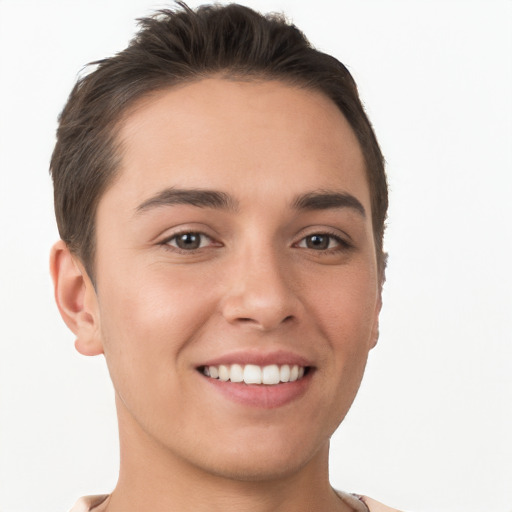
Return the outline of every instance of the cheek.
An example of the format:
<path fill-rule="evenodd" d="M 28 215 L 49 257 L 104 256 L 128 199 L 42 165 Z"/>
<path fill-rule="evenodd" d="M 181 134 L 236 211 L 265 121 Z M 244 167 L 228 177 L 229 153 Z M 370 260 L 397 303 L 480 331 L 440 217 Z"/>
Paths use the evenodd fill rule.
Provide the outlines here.
<path fill-rule="evenodd" d="M 139 346 L 143 343 L 144 347 L 164 341 L 168 344 L 186 335 L 187 326 L 194 327 L 194 320 L 200 311 L 204 311 L 210 299 L 201 283 L 200 277 L 188 272 L 175 271 L 171 273 L 155 269 L 147 269 L 143 272 L 132 272 L 128 269 L 118 269 L 110 273 L 109 282 L 99 289 L 100 308 L 104 310 L 100 318 L 108 322 L 108 326 L 102 323 L 102 328 L 111 330 L 109 338 L 121 336 Z"/>
<path fill-rule="evenodd" d="M 335 405 L 337 412 L 334 416 L 343 416 L 357 393 L 365 368 L 369 351 L 372 346 L 378 299 L 377 285 L 372 272 L 364 268 L 357 272 L 340 272 L 336 279 L 325 281 L 323 289 L 319 289 L 310 297 L 309 308 L 323 337 L 330 346 L 326 354 L 330 361 L 324 361 L 324 367 L 328 369 L 329 374 L 327 378 L 332 384 L 326 392 L 329 396 L 328 401 Z"/>
<path fill-rule="evenodd" d="M 142 276 L 118 269 L 110 274 L 109 282 L 98 288 L 101 324 L 101 333 L 106 358 L 114 385 L 118 391 L 132 387 L 135 394 L 146 385 L 155 388 L 167 388 L 184 368 L 184 362 L 180 357 L 182 350 L 192 342 L 211 314 L 214 307 L 210 296 L 200 291 L 199 283 L 178 274 L 166 276 L 161 272 L 147 272 Z M 126 274 L 132 277 L 126 279 Z"/>
<path fill-rule="evenodd" d="M 376 312 L 378 300 L 378 291 L 375 273 L 364 267 L 359 270 L 353 271 L 347 271 L 341 270 L 337 276 L 331 276 L 322 282 L 323 286 L 316 286 L 309 295 L 309 307 L 317 321 L 326 339 L 330 341 L 333 350 L 342 352 L 348 355 L 368 350 L 373 327 L 376 320 Z"/>

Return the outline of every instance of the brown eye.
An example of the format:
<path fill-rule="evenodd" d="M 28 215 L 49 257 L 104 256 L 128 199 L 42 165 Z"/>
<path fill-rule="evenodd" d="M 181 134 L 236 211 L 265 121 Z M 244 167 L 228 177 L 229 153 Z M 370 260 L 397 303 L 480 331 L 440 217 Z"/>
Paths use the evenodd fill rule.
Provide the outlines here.
<path fill-rule="evenodd" d="M 311 249 L 324 250 L 328 249 L 330 241 L 331 236 L 315 234 L 310 236 L 306 237 L 306 247 Z"/>
<path fill-rule="evenodd" d="M 168 240 L 167 244 L 178 248 L 184 250 L 194 250 L 198 249 L 203 246 L 211 240 L 205 235 L 200 233 L 192 232 L 187 232 L 176 235 Z"/>
<path fill-rule="evenodd" d="M 346 245 L 343 240 L 336 236 L 328 234 L 320 233 L 316 233 L 306 237 L 302 239 L 298 245 L 300 247 L 314 250 L 319 251 L 324 251 L 339 248 Z"/>

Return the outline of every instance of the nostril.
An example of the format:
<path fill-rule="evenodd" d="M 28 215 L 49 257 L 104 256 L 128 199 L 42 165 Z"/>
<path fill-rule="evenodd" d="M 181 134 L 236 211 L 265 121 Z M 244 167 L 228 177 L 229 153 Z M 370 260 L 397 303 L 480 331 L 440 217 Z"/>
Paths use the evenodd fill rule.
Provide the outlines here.
<path fill-rule="evenodd" d="M 275 324 L 277 325 L 285 323 L 290 323 L 295 319 L 294 315 L 288 315 L 280 321 L 277 318 L 273 319 L 258 318 L 244 317 L 239 317 L 235 320 L 241 324 L 257 324 L 261 325 L 264 329 L 271 328 Z"/>

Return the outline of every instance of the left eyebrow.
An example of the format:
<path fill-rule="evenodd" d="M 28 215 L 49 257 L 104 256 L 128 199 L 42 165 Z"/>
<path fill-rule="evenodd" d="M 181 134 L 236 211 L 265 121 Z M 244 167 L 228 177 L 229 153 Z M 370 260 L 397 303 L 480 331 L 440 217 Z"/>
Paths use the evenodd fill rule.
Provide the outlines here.
<path fill-rule="evenodd" d="M 343 192 L 324 191 L 320 190 L 297 196 L 292 203 L 293 208 L 300 210 L 322 210 L 344 208 L 349 208 L 355 211 L 363 217 L 366 218 L 366 213 L 365 209 L 359 200 L 353 195 Z"/>
<path fill-rule="evenodd" d="M 171 206 L 179 204 L 189 205 L 201 208 L 207 208 L 231 210 L 236 211 L 238 207 L 237 203 L 232 197 L 225 193 L 220 191 L 204 189 L 184 189 L 168 188 L 159 192 L 142 203 L 136 209 L 137 213 L 143 212 L 164 206 Z"/>

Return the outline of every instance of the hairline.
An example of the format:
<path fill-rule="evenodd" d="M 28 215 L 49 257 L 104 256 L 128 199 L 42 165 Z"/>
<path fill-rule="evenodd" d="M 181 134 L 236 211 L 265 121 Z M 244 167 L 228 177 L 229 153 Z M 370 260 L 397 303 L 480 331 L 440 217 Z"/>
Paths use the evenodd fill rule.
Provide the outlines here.
<path fill-rule="evenodd" d="M 86 255 L 75 253 L 83 265 L 94 286 L 96 282 L 95 270 L 96 266 L 96 240 L 97 213 L 99 204 L 105 193 L 120 179 L 123 163 L 125 142 L 121 137 L 122 130 L 129 118 L 138 110 L 144 108 L 161 97 L 166 92 L 177 88 L 181 88 L 210 79 L 217 79 L 235 82 L 260 83 L 277 82 L 290 87 L 319 93 L 332 104 L 347 122 L 356 140 L 363 157 L 365 178 L 370 195 L 370 217 L 372 221 L 372 231 L 376 243 L 378 238 L 374 221 L 373 197 L 368 158 L 358 135 L 352 124 L 343 110 L 329 94 L 319 86 L 306 78 L 278 72 L 266 72 L 262 70 L 245 70 L 234 67 L 215 71 L 197 72 L 173 81 L 166 77 L 162 77 L 160 81 L 140 91 L 122 105 L 116 115 L 107 122 L 103 128 L 107 134 L 107 145 L 110 156 L 114 161 L 111 171 L 105 180 L 101 192 L 95 197 L 93 216 L 90 229 L 88 250 Z M 379 244 L 375 243 L 375 247 L 378 267 L 382 282 L 386 261 L 386 255 L 383 250 L 378 251 Z"/>

